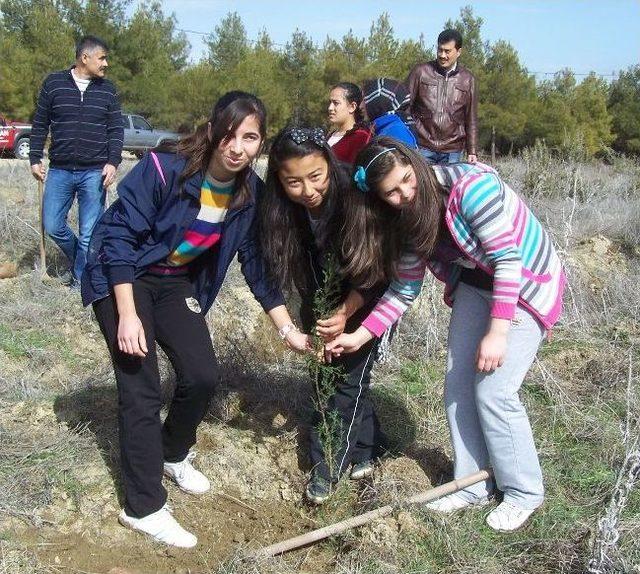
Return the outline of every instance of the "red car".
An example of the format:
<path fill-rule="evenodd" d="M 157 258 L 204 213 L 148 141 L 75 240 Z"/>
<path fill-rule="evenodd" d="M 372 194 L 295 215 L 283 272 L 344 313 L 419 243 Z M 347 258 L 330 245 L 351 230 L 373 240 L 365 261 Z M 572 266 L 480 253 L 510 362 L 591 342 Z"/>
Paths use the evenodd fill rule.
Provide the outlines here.
<path fill-rule="evenodd" d="M 0 115 L 0 155 L 9 152 L 19 159 L 28 159 L 29 156 L 30 144 L 31 125 L 25 122 L 7 120 L 4 116 Z"/>

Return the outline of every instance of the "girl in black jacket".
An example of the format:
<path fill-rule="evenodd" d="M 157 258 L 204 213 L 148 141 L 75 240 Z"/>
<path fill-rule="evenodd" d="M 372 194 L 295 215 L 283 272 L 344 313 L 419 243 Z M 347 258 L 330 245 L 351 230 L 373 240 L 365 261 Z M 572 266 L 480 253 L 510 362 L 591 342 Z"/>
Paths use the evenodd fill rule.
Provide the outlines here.
<path fill-rule="evenodd" d="M 270 152 L 265 191 L 259 204 L 260 237 L 268 267 L 283 288 L 295 287 L 302 299 L 300 314 L 304 332 L 314 331 L 327 342 L 358 323 L 370 312 L 383 288 L 373 289 L 365 293 L 352 290 L 346 280 L 338 280 L 336 305 L 330 317 L 314 317 L 314 297 L 325 282 L 326 275 L 339 270 L 338 250 L 342 211 L 342 194 L 349 185 L 348 175 L 329 148 L 322 129 L 292 127 L 283 129 L 276 137 Z M 380 454 L 382 438 L 377 418 L 368 396 L 370 374 L 375 358 L 378 342 L 376 338 L 357 352 L 334 360 L 334 365 L 342 372 L 328 377 L 329 390 L 324 399 L 317 394 L 327 393 L 327 389 L 316 389 L 316 408 L 310 438 L 310 454 L 313 471 L 305 493 L 309 501 L 320 505 L 330 496 L 333 485 L 351 467 L 350 478 L 362 478 L 373 472 L 372 460 Z"/>

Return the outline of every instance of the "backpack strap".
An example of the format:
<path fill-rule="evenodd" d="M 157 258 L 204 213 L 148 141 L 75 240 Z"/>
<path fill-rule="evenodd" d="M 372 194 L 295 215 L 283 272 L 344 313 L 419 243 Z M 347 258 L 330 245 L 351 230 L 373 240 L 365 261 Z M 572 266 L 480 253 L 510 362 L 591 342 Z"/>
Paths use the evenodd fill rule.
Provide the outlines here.
<path fill-rule="evenodd" d="M 151 151 L 150 154 L 153 160 L 161 179 L 164 185 L 166 186 L 166 180 L 161 165 L 157 156 L 155 152 Z"/>

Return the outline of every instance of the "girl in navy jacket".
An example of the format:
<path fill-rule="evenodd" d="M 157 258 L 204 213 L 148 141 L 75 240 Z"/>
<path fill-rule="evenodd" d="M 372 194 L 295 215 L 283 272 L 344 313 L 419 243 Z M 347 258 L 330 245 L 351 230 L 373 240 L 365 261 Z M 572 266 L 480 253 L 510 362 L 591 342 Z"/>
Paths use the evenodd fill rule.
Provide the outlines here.
<path fill-rule="evenodd" d="M 92 304 L 110 352 L 118 385 L 121 468 L 126 501 L 118 519 L 124 525 L 145 533 L 162 542 L 181 547 L 192 547 L 198 542 L 195 536 L 181 527 L 166 507 L 167 493 L 161 482 L 164 473 L 182 489 L 195 495 L 208 491 L 209 480 L 192 466 L 189 450 L 196 440 L 196 430 L 207 409 L 218 375 L 217 362 L 204 316 L 216 298 L 230 263 L 236 255 L 251 291 L 270 316 L 288 347 L 301 352 L 308 348 L 308 339 L 293 326 L 278 287 L 268 279 L 254 229 L 255 204 L 264 184 L 249 166 L 262 148 L 266 130 L 266 114 L 263 103 L 253 95 L 237 91 L 224 94 L 213 108 L 210 120 L 190 136 L 164 150 L 147 154 L 118 185 L 118 198 L 98 222 L 89 246 L 87 266 L 82 278 L 83 304 Z M 159 417 L 162 401 L 155 342 L 162 346 L 177 374 L 177 387 L 164 424 Z"/>

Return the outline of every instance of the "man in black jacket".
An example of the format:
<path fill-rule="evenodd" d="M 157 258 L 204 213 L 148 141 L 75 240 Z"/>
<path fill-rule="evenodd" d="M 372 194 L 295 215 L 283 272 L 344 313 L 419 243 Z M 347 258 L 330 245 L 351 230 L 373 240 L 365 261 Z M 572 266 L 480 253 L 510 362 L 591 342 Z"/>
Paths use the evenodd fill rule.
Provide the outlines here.
<path fill-rule="evenodd" d="M 76 51 L 76 63 L 70 69 L 52 73 L 45 80 L 40 91 L 31 133 L 30 158 L 32 174 L 38 181 L 45 181 L 45 169 L 42 161 L 44 144 L 50 129 L 49 169 L 45 185 L 43 205 L 43 221 L 45 230 L 70 260 L 71 287 L 77 286 L 85 265 L 87 248 L 94 226 L 104 209 L 107 188 L 114 180 L 117 167 L 121 161 L 124 129 L 120 106 L 115 88 L 106 78 L 108 46 L 95 36 L 85 36 L 79 42 Z M 79 220 L 79 235 L 75 235 L 66 220 L 76 195 L 78 200 Z"/>

